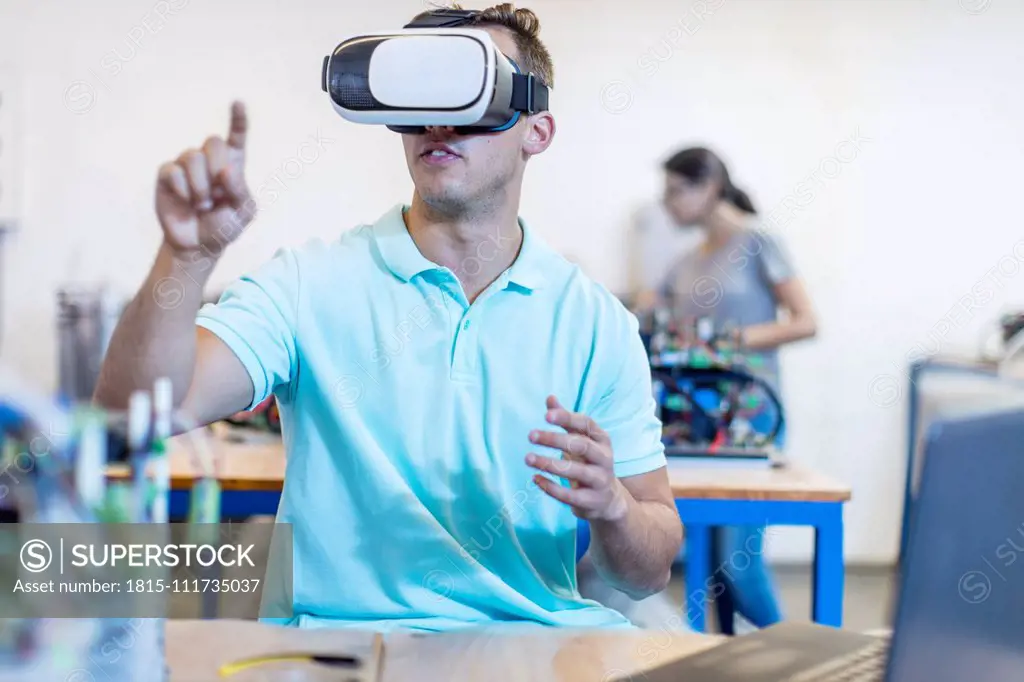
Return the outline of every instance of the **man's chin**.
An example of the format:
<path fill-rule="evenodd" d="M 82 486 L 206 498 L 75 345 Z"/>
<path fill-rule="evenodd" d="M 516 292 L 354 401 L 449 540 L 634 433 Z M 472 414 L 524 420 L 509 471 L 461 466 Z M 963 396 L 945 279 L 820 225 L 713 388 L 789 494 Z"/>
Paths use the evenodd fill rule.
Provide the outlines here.
<path fill-rule="evenodd" d="M 431 177 L 417 177 L 418 181 L 414 183 L 418 194 L 425 200 L 429 200 L 433 203 L 441 203 L 464 200 L 466 196 L 462 183 L 453 178 Z"/>
<path fill-rule="evenodd" d="M 438 190 L 435 188 L 417 188 L 417 192 L 421 200 L 432 209 L 439 212 L 447 214 L 459 214 L 464 212 L 468 205 L 467 198 L 457 193 L 450 191 Z"/>

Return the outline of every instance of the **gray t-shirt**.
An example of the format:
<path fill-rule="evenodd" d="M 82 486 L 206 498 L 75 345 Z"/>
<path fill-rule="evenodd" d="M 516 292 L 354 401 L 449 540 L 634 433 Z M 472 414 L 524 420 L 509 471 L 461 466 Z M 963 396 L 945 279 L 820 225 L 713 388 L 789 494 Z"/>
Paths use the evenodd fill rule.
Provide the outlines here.
<path fill-rule="evenodd" d="M 677 318 L 694 317 L 711 317 L 717 330 L 728 324 L 741 327 L 776 321 L 777 305 L 773 286 L 796 275 L 791 260 L 779 238 L 759 229 L 738 232 L 723 248 L 706 255 L 699 247 L 686 254 L 675 263 L 665 277 L 660 292 L 670 303 Z M 777 388 L 779 384 L 778 355 L 775 349 L 760 352 L 763 366 L 756 372 Z"/>

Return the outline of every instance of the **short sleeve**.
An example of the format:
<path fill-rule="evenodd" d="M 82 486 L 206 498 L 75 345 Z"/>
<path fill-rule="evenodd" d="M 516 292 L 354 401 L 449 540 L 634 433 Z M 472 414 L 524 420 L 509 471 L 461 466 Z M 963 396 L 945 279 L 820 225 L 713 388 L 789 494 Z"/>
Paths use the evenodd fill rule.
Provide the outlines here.
<path fill-rule="evenodd" d="M 755 251 L 759 256 L 762 274 L 767 282 L 773 285 L 778 284 L 794 277 L 795 271 L 790 255 L 779 237 L 763 231 L 759 231 L 753 234 L 758 241 L 759 250 Z"/>
<path fill-rule="evenodd" d="M 281 250 L 269 261 L 253 273 L 245 275 L 234 282 L 225 290 L 217 303 L 203 306 L 198 314 L 196 323 L 219 337 L 235 354 L 249 373 L 254 389 L 253 402 L 245 409 L 251 409 L 291 381 L 297 357 L 295 337 L 299 274 L 296 256 L 291 250 Z"/>
<path fill-rule="evenodd" d="M 596 406 L 589 415 L 610 437 L 615 459 L 614 468 L 616 476 L 621 478 L 647 473 L 666 466 L 666 461 L 662 439 L 662 425 L 657 416 L 648 357 L 641 338 L 636 317 L 624 310 L 619 321 L 614 322 L 619 329 L 613 331 L 605 350 L 602 363 L 609 368 L 603 393 Z"/>

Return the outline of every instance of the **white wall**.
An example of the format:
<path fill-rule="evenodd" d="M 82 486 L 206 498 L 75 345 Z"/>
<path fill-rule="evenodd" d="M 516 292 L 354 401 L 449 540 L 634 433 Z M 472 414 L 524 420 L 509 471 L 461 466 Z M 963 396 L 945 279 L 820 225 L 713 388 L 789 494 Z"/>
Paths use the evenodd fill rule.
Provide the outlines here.
<path fill-rule="evenodd" d="M 898 374 L 914 346 L 972 349 L 983 325 L 1024 295 L 1013 248 L 1022 237 L 1018 212 L 1024 132 L 1020 66 L 1024 61 L 1024 6 L 1011 0 L 721 0 L 687 1 L 534 0 L 557 65 L 553 105 L 559 126 L 555 145 L 530 169 L 523 211 L 539 231 L 614 290 L 626 284 L 625 229 L 631 212 L 660 193 L 658 163 L 677 145 L 702 141 L 723 152 L 736 177 L 786 236 L 823 319 L 818 340 L 785 353 L 785 390 L 791 405 L 793 457 L 853 483 L 856 498 L 848 510 L 847 554 L 854 561 L 890 561 L 896 549 L 903 475 L 904 381 L 875 377 Z M 319 87 L 321 57 L 349 33 L 398 25 L 428 3 L 307 0 L 109 0 L 72 4 L 55 0 L 1 0 L 0 63 L 16 64 L 22 77 L 22 231 L 7 245 L 4 360 L 46 387 L 55 384 L 54 289 L 64 281 L 105 279 L 130 292 L 144 276 L 159 238 L 151 203 L 157 165 L 212 133 L 225 133 L 230 98 L 244 97 L 251 114 L 249 180 L 256 186 L 278 175 L 288 185 L 274 197 L 265 193 L 261 217 L 219 267 L 218 284 L 269 256 L 277 246 L 335 234 L 409 197 L 411 189 L 397 138 L 386 131 L 346 124 L 334 115 Z M 805 557 L 811 548 L 808 531 L 774 534 L 771 552 L 777 558 Z M 330 139 L 313 163 L 283 167 L 317 133 Z M 970 312 L 950 310 L 975 287 Z"/>

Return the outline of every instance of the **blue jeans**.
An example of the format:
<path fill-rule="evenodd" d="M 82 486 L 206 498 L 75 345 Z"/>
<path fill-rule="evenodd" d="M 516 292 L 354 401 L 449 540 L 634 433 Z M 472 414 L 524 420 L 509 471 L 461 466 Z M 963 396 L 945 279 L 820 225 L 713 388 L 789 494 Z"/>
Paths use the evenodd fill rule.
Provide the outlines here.
<path fill-rule="evenodd" d="M 772 575 L 763 555 L 766 526 L 729 526 L 714 528 L 712 538 L 713 558 L 714 562 L 712 576 L 715 584 L 721 585 L 724 589 L 716 590 L 715 606 L 721 631 L 728 635 L 734 634 L 734 615 L 739 614 L 760 629 L 783 620 Z"/>
<path fill-rule="evenodd" d="M 721 631 L 728 635 L 734 634 L 734 615 L 738 613 L 758 628 L 767 627 L 782 620 L 782 614 L 773 577 L 764 557 L 765 536 L 767 532 L 767 526 L 740 526 L 736 527 L 715 527 L 712 537 L 713 564 L 712 576 L 716 584 L 720 584 L 725 588 L 715 601 L 716 609 Z M 767 430 L 774 420 L 774 414 L 761 415 L 752 421 L 755 428 Z M 784 424 L 775 440 L 776 446 L 781 449 L 786 441 Z"/>
<path fill-rule="evenodd" d="M 712 535 L 712 571 L 713 585 L 720 585 L 722 589 L 715 589 L 715 607 L 722 632 L 729 635 L 734 634 L 734 615 L 738 613 L 758 628 L 763 628 L 783 620 L 773 577 L 764 557 L 764 539 L 767 532 L 767 526 L 714 527 Z M 760 431 L 768 431 L 777 416 L 770 411 L 752 419 L 752 425 Z M 710 406 L 713 395 L 698 391 L 694 397 L 699 403 Z M 785 441 L 784 425 L 775 438 L 775 445 L 781 449 Z"/>

